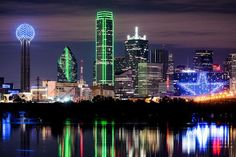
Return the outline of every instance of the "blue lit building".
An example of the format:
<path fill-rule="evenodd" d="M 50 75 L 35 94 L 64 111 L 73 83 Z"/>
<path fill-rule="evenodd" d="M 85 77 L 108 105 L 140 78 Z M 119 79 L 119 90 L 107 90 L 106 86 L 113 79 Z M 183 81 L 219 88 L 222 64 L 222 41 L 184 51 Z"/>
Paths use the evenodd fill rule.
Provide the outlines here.
<path fill-rule="evenodd" d="M 229 78 L 227 74 L 222 72 L 206 72 L 182 71 L 184 72 L 175 73 L 174 76 L 174 81 L 175 95 L 180 96 L 193 96 L 209 94 L 216 93 L 230 89 L 229 88 Z"/>
<path fill-rule="evenodd" d="M 4 94 L 17 94 L 22 90 L 18 89 L 14 89 L 14 84 L 12 83 L 6 83 L 4 82 L 4 78 L 2 77 L 0 77 L 0 100 L 4 98 Z"/>

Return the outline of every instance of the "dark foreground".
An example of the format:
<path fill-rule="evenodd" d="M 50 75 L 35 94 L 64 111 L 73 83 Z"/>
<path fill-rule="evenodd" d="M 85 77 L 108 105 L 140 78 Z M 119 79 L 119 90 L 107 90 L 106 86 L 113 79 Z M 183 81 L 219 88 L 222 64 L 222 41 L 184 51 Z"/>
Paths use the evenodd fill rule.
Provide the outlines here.
<path fill-rule="evenodd" d="M 0 104 L 0 156 L 9 157 L 108 157 L 179 157 L 218 156 L 232 157 L 236 156 L 236 106 L 233 99 L 225 102 L 206 104 L 198 104 L 191 102 L 186 102 L 181 99 L 170 100 L 165 98 L 160 104 L 152 103 L 148 104 L 141 101 L 135 103 L 128 101 L 115 101 L 111 99 L 101 100 L 98 99 L 92 103 L 87 101 L 77 104 L 72 103 L 62 104 L 58 103 L 52 104 L 39 104 L 35 103 L 19 104 Z"/>
<path fill-rule="evenodd" d="M 16 117 L 19 111 L 24 111 L 26 116 L 35 118 L 40 117 L 43 122 L 57 123 L 64 122 L 68 118 L 74 119 L 78 122 L 81 121 L 92 122 L 100 119 L 115 120 L 118 122 L 146 122 L 150 124 L 158 122 L 159 123 L 165 123 L 167 122 L 174 125 L 186 124 L 188 122 L 210 121 L 227 122 L 236 122 L 236 100 L 232 99 L 227 101 L 198 104 L 193 102 L 186 102 L 182 99 L 174 99 L 174 100 L 167 98 L 162 99 L 160 103 L 146 103 L 143 101 L 132 102 L 130 101 L 123 101 L 115 100 L 107 98 L 98 98 L 93 100 L 93 102 L 89 101 L 84 101 L 80 103 L 53 103 L 49 104 L 37 103 L 20 103 L 4 104 L 0 104 L 0 114 L 7 112 L 12 112 Z"/>

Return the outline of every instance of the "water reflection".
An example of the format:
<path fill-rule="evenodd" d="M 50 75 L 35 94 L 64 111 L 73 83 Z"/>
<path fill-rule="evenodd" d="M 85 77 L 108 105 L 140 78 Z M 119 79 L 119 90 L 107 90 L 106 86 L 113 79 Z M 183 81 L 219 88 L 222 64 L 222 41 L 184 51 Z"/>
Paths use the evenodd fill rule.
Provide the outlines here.
<path fill-rule="evenodd" d="M 23 157 L 46 156 L 69 157 L 143 157 L 162 156 L 166 157 L 181 156 L 225 156 L 236 157 L 236 127 L 232 125 L 217 125 L 214 123 L 199 123 L 190 127 L 183 128 L 178 131 L 170 129 L 168 125 L 165 127 L 141 125 L 129 124 L 117 124 L 113 121 L 108 121 L 104 120 L 95 122 L 91 124 L 75 123 L 68 119 L 62 126 L 54 126 L 39 124 L 16 124 L 12 123 L 12 115 L 9 112 L 2 117 L 1 124 L 1 131 L 0 152 L 1 156 L 16 156 Z"/>
<path fill-rule="evenodd" d="M 225 148 L 229 148 L 229 127 L 226 125 L 217 126 L 216 124 L 209 124 L 211 125 L 205 124 L 198 124 L 198 125 L 192 128 L 188 128 L 188 129 L 184 134 L 183 132 L 182 141 L 182 149 L 183 153 L 191 154 L 208 153 L 209 149 L 211 148 L 212 150 L 211 154 L 214 155 L 220 155 L 222 150 Z"/>
<path fill-rule="evenodd" d="M 10 138 L 11 126 L 10 122 L 11 114 L 9 113 L 7 113 L 3 116 L 2 121 L 2 139 L 3 141 L 11 139 Z"/>
<path fill-rule="evenodd" d="M 115 135 L 114 126 L 114 122 L 112 122 L 109 126 L 107 121 L 100 121 L 102 122 L 95 121 L 95 124 L 93 129 L 94 131 L 94 139 L 95 145 L 94 143 L 95 149 L 95 157 L 114 157 L 115 155 L 115 147 L 114 149 L 115 141 Z"/>

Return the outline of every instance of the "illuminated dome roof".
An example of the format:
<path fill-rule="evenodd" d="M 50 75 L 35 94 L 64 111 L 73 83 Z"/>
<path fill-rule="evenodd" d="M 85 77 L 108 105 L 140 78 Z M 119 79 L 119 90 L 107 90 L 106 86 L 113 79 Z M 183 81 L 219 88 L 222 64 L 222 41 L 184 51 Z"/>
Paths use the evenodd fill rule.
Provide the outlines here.
<path fill-rule="evenodd" d="M 28 40 L 30 41 L 34 38 L 35 34 L 34 28 L 30 25 L 25 23 L 23 24 L 21 24 L 16 30 L 16 35 L 17 39 L 21 41 L 24 40 Z"/>

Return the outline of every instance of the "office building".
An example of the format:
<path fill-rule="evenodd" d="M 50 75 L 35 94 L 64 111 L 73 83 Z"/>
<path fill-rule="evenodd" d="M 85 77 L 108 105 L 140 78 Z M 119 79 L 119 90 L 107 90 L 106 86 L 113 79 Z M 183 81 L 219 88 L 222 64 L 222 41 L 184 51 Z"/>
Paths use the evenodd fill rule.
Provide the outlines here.
<path fill-rule="evenodd" d="M 172 75 L 173 75 L 174 71 L 173 56 L 174 55 L 167 50 L 163 48 L 161 49 L 159 49 L 151 50 L 149 56 L 149 62 L 152 63 L 159 63 L 163 64 L 163 71 L 162 75 L 164 80 L 168 79 L 167 78 L 167 74 Z"/>
<path fill-rule="evenodd" d="M 224 62 L 224 70 L 230 77 L 231 78 L 236 78 L 236 53 L 231 53 L 231 55 L 230 53 Z"/>
<path fill-rule="evenodd" d="M 99 11 L 98 13 L 97 11 L 96 22 L 95 36 L 96 40 L 96 53 L 95 72 L 95 84 L 98 85 L 105 85 L 114 86 L 114 22 L 113 13 L 109 11 Z"/>
<path fill-rule="evenodd" d="M 23 23 L 25 24 L 21 24 L 16 30 L 16 36 L 19 41 L 20 41 L 21 45 L 21 91 L 24 92 L 30 92 L 30 43 L 33 39 L 35 35 L 35 33 L 34 29 L 31 25 L 27 24 Z"/>
<path fill-rule="evenodd" d="M 120 74 L 128 70 L 129 68 L 127 65 L 128 62 L 126 57 L 115 57 L 115 75 Z"/>
<path fill-rule="evenodd" d="M 54 100 L 54 98 L 55 98 L 57 93 L 56 90 L 56 86 L 57 82 L 56 81 L 46 80 L 44 81 L 42 81 L 42 87 L 46 88 L 47 90 L 47 99 L 50 100 Z"/>
<path fill-rule="evenodd" d="M 134 95 L 134 91 L 132 75 L 132 71 L 131 69 L 126 71 L 115 75 L 115 97 L 119 99 L 125 100 L 129 98 L 132 98 Z"/>
<path fill-rule="evenodd" d="M 142 36 L 139 36 L 138 27 L 135 27 L 135 35 L 131 37 L 130 35 L 127 36 L 127 40 L 125 42 L 125 48 L 127 55 L 126 54 L 127 60 L 127 65 L 129 69 L 132 69 L 133 77 L 132 75 L 134 85 L 135 93 L 138 94 L 138 64 L 141 63 L 147 63 L 148 61 L 148 51 L 149 44 L 148 46 L 148 41 L 145 34 L 142 38 Z"/>
<path fill-rule="evenodd" d="M 79 100 L 79 90 L 77 82 L 75 83 L 65 83 L 57 82 L 56 85 L 56 95 L 55 100 L 61 102 L 65 102 L 69 101 L 78 102 Z"/>
<path fill-rule="evenodd" d="M 77 70 L 78 66 L 77 65 L 77 61 L 74 55 L 71 50 L 67 45 L 64 49 L 64 50 L 57 62 L 57 81 L 63 83 L 73 83 L 77 82 Z"/>
<path fill-rule="evenodd" d="M 48 98 L 47 92 L 47 88 L 46 87 L 38 86 L 40 87 L 36 86 L 32 86 L 31 88 L 32 100 L 34 102 L 47 102 Z"/>
<path fill-rule="evenodd" d="M 98 85 L 94 86 L 90 89 L 92 89 L 92 97 L 98 96 L 99 94 L 99 96 L 110 97 L 114 98 L 115 96 L 114 90 L 114 86 L 104 85 Z"/>
<path fill-rule="evenodd" d="M 162 79 L 162 69 L 163 65 L 159 63 L 139 63 L 138 66 L 138 92 L 139 96 L 143 97 L 150 96 L 157 96 L 159 95 L 158 86 L 159 83 Z"/>
<path fill-rule="evenodd" d="M 210 72 L 213 70 L 213 51 L 211 50 L 196 50 L 195 53 L 195 57 L 194 55 L 193 61 L 194 69 L 199 71 L 203 71 Z"/>
<path fill-rule="evenodd" d="M 236 53 L 231 53 L 231 55 L 230 53 L 224 62 L 224 71 L 229 75 L 230 79 L 230 90 L 232 91 L 236 91 Z"/>

